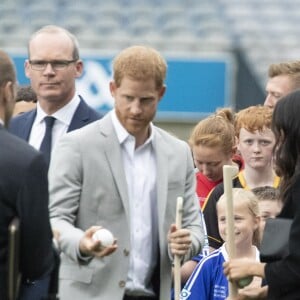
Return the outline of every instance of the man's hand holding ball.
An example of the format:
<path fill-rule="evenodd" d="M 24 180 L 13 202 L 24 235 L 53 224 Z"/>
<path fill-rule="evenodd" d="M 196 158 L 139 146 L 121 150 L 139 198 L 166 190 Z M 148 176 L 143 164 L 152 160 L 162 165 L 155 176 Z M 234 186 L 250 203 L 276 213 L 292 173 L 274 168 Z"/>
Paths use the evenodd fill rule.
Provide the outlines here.
<path fill-rule="evenodd" d="M 117 249 L 117 245 L 116 240 L 113 235 L 110 231 L 100 226 L 93 226 L 85 231 L 84 235 L 80 241 L 79 247 L 81 255 L 86 256 L 90 256 L 103 257 L 111 254 Z"/>
<path fill-rule="evenodd" d="M 100 246 L 101 248 L 105 248 L 113 245 L 114 241 L 114 238 L 112 233 L 108 230 L 104 228 L 100 228 L 94 233 L 92 237 L 94 241 L 100 241 L 101 245 Z"/>

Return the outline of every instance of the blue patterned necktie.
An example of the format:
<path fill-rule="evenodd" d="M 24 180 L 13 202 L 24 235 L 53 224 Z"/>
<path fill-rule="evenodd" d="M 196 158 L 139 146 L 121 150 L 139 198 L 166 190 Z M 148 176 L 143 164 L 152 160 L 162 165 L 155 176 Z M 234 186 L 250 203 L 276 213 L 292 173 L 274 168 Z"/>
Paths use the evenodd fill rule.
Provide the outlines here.
<path fill-rule="evenodd" d="M 46 116 L 44 119 L 46 126 L 45 134 L 40 147 L 40 151 L 44 154 L 46 161 L 49 167 L 51 152 L 51 148 L 52 134 L 52 130 L 54 123 L 56 119 L 54 117 L 50 116 Z"/>

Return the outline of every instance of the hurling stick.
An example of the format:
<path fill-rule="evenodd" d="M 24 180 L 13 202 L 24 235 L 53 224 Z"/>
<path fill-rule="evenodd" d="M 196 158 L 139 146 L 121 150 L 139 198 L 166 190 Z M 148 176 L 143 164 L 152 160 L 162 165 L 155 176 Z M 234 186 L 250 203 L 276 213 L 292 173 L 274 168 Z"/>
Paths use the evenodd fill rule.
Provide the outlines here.
<path fill-rule="evenodd" d="M 181 256 L 176 254 L 174 258 L 174 298 L 175 300 L 179 300 L 180 298 L 181 284 Z M 181 197 L 177 197 L 176 216 L 176 226 L 177 230 L 180 229 L 181 229 L 182 218 L 183 206 L 183 198 Z"/>
<path fill-rule="evenodd" d="M 226 201 L 226 239 L 227 248 L 229 259 L 235 258 L 236 254 L 236 249 L 234 239 L 234 221 L 233 202 L 233 198 L 232 193 L 233 185 L 232 180 L 234 176 L 238 174 L 238 169 L 236 166 L 224 165 L 223 168 L 223 173 L 224 193 Z M 229 281 L 229 297 L 236 297 L 238 292 L 237 284 L 233 282 Z"/>

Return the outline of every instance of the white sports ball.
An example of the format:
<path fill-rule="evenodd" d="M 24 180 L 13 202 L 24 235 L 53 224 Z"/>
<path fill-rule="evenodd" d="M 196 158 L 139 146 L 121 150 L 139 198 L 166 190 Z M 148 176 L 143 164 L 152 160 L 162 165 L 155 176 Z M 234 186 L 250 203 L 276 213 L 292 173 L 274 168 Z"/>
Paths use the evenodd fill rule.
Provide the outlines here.
<path fill-rule="evenodd" d="M 103 228 L 104 229 L 100 229 L 95 232 L 92 237 L 95 241 L 98 240 L 100 240 L 102 248 L 103 247 L 107 247 L 112 245 L 114 241 L 114 238 L 112 233 L 108 230 Z"/>

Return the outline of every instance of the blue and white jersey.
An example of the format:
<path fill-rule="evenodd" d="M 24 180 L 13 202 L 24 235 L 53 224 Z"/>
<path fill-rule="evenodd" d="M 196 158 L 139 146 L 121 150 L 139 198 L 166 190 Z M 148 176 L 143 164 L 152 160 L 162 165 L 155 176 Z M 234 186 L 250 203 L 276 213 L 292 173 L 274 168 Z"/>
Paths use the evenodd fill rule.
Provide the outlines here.
<path fill-rule="evenodd" d="M 214 251 L 206 257 L 201 260 L 186 283 L 180 295 L 180 300 L 223 300 L 227 298 L 229 293 L 228 286 L 228 281 L 226 277 L 223 272 L 223 263 L 228 260 L 228 256 L 227 252 L 225 248 L 225 243 L 219 248 Z M 259 252 L 256 247 L 256 260 L 259 261 Z"/>
<path fill-rule="evenodd" d="M 215 250 L 211 254 L 204 258 L 200 261 L 190 277 L 182 291 L 181 290 L 180 300 L 221 300 L 228 298 L 228 282 L 223 272 L 223 264 L 228 257 L 224 244 L 220 248 Z"/>

